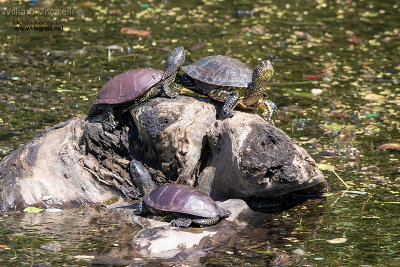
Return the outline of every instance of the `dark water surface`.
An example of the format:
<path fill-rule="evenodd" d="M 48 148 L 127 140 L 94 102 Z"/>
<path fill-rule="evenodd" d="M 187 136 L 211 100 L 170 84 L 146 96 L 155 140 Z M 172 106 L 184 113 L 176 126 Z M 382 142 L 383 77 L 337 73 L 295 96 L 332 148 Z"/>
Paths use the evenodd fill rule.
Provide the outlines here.
<path fill-rule="evenodd" d="M 399 121 L 400 89 L 400 3 L 396 1 L 328 1 L 324 0 L 306 1 L 156 1 L 88 1 L 83 2 L 69 1 L 0 1 L 0 160 L 44 129 L 72 117 L 87 114 L 96 93 L 110 78 L 129 69 L 143 67 L 164 68 L 166 56 L 172 48 L 182 44 L 187 50 L 186 64 L 208 55 L 220 54 L 234 57 L 255 68 L 259 61 L 270 58 L 276 71 L 267 93 L 280 109 L 274 124 L 300 143 L 312 155 L 323 170 L 330 187 L 325 200 L 314 200 L 277 214 L 254 231 L 242 233 L 229 249 L 218 250 L 203 258 L 200 262 L 210 264 L 218 262 L 235 265 L 264 265 L 269 262 L 273 249 L 290 255 L 293 264 L 322 266 L 349 266 L 362 265 L 379 266 L 400 264 L 400 221 L 399 217 L 400 147 Z M 124 260 L 133 261 L 138 256 L 128 252 L 130 242 L 119 239 L 121 231 L 134 232 L 131 226 L 107 219 L 66 211 L 60 214 L 0 215 L 0 246 L 0 264 L 29 265 L 36 263 L 85 265 L 91 256 L 124 255 Z M 26 25 L 33 21 L 57 20 L 51 31 L 15 27 L 47 27 L 47 25 Z M 44 6 L 50 14 L 26 14 L 28 9 L 39 11 Z M 394 149 L 378 149 L 382 144 L 393 143 Z M 109 45 L 118 45 L 116 50 L 106 50 Z M 338 177 L 345 181 L 349 189 L 342 183 Z"/>

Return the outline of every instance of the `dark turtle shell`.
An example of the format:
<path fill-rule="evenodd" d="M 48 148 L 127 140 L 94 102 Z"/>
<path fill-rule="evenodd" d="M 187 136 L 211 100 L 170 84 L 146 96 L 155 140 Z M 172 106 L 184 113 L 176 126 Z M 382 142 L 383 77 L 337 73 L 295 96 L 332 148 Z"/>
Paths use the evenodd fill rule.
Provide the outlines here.
<path fill-rule="evenodd" d="M 201 59 L 187 66 L 181 67 L 184 72 L 192 78 L 209 84 L 225 86 L 242 87 L 247 87 L 251 83 L 252 79 L 252 70 L 248 68 L 245 64 L 240 61 L 236 59 L 224 56 L 218 55 L 216 56 L 209 56 Z"/>
<path fill-rule="evenodd" d="M 187 214 L 207 218 L 212 218 L 218 216 L 223 217 L 224 213 L 217 205 L 211 197 L 205 193 L 189 186 L 178 184 L 164 184 L 151 190 L 143 199 L 146 204 L 152 208 L 158 210 Z"/>
<path fill-rule="evenodd" d="M 144 95 L 146 91 L 158 83 L 161 79 L 163 75 L 164 71 L 148 68 L 143 68 L 139 69 L 130 70 L 119 75 L 105 84 L 100 91 L 94 101 L 94 104 L 121 104 L 132 101 Z"/>

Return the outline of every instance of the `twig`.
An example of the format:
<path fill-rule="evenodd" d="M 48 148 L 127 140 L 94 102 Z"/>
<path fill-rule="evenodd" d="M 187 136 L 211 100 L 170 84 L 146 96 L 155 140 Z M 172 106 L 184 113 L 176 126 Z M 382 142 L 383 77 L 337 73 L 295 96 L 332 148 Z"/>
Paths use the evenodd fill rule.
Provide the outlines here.
<path fill-rule="evenodd" d="M 336 198 L 334 202 L 332 202 L 331 206 L 332 208 L 335 204 L 336 206 L 336 204 L 340 198 L 344 196 L 344 194 L 349 190 L 347 189 L 343 192 L 341 193 L 343 194 L 341 194 Z"/>
<path fill-rule="evenodd" d="M 332 171 L 335 175 L 346 187 L 348 190 L 350 188 L 347 184 L 335 171 L 336 170 L 332 170 Z"/>
<path fill-rule="evenodd" d="M 361 210 L 361 216 L 363 212 L 366 204 L 367 204 L 372 196 L 373 195 L 369 195 L 368 199 L 364 202 Z"/>

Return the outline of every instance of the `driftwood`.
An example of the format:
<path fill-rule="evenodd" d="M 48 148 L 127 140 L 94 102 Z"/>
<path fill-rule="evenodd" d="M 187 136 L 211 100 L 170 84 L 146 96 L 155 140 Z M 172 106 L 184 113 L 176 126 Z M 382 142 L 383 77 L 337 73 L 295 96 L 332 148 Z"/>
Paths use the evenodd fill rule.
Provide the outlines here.
<path fill-rule="evenodd" d="M 207 100 L 181 96 L 175 99 L 156 98 L 115 119 L 118 123 L 117 129 L 114 133 L 105 132 L 100 123 L 89 123 L 86 118 L 75 118 L 50 128 L 5 158 L 0 163 L 0 204 L 3 211 L 23 208 L 27 205 L 40 204 L 44 206 L 57 206 L 61 207 L 81 205 L 85 203 L 102 202 L 117 196 L 123 204 L 138 198 L 140 194 L 129 173 L 129 164 L 132 159 L 140 160 L 149 170 L 155 183 L 178 182 L 194 186 L 208 193 L 215 199 L 263 197 L 267 198 L 286 195 L 293 192 L 311 194 L 322 191 L 326 185 L 324 178 L 311 157 L 282 131 L 270 125 L 255 114 L 235 111 L 233 118 L 222 120 L 216 120 L 216 104 Z"/>

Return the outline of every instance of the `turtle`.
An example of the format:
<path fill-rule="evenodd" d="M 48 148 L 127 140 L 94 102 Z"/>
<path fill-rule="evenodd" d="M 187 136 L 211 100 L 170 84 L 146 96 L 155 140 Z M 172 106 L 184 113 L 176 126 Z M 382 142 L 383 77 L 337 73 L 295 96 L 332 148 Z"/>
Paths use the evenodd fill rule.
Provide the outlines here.
<path fill-rule="evenodd" d="M 239 60 L 230 57 L 218 55 L 203 58 L 187 66 L 182 66 L 181 68 L 185 75 L 177 75 L 177 83 L 197 93 L 209 96 L 212 99 L 224 102 L 223 108 L 219 115 L 221 119 L 229 118 L 233 116 L 232 110 L 236 107 L 246 110 L 255 110 L 258 108 L 262 110 L 264 119 L 271 123 L 271 119 L 276 112 L 276 105 L 271 101 L 265 98 L 265 92 L 268 82 L 272 76 L 274 71 L 272 64 L 269 60 L 265 60 L 259 63 L 253 71 Z"/>
<path fill-rule="evenodd" d="M 135 212 L 136 215 L 143 215 L 150 212 L 156 215 L 174 217 L 170 222 L 171 225 L 177 227 L 188 227 L 193 224 L 202 227 L 215 225 L 221 219 L 229 216 L 230 212 L 219 207 L 211 197 L 205 193 L 199 190 L 186 185 L 173 183 L 167 183 L 157 186 L 153 182 L 149 173 L 140 161 L 132 160 L 131 165 L 131 173 L 141 192 L 145 195 L 139 203 L 139 208 Z"/>
<path fill-rule="evenodd" d="M 168 57 L 166 61 L 166 68 L 165 72 L 156 69 L 148 68 L 140 68 L 127 71 L 117 76 L 105 84 L 99 92 L 89 112 L 88 118 L 90 122 L 102 122 L 104 129 L 111 132 L 115 129 L 114 112 L 118 109 L 124 112 L 151 98 L 157 97 L 163 92 L 167 97 L 172 98 L 177 96 L 176 92 L 171 92 L 169 86 L 175 79 L 180 67 L 183 63 L 185 59 L 185 55 L 184 48 L 181 46 L 174 49 Z"/>

